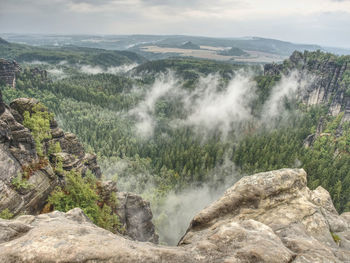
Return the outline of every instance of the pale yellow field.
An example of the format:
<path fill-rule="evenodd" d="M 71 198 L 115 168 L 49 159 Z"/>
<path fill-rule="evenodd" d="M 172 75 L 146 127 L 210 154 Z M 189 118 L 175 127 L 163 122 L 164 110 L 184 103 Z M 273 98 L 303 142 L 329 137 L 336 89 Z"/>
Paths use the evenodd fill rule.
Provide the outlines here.
<path fill-rule="evenodd" d="M 226 61 L 233 60 L 239 62 L 246 62 L 257 63 L 255 62 L 268 63 L 281 61 L 287 57 L 285 57 L 269 53 L 255 51 L 243 50 L 249 54 L 249 57 L 231 56 L 225 56 L 217 54 L 217 52 L 226 49 L 223 47 L 201 46 L 200 50 L 185 49 L 177 48 L 164 47 L 152 46 L 146 46 L 141 49 L 146 52 L 161 53 L 175 53 L 185 57 L 189 56 L 199 58 L 217 60 L 222 61 Z"/>

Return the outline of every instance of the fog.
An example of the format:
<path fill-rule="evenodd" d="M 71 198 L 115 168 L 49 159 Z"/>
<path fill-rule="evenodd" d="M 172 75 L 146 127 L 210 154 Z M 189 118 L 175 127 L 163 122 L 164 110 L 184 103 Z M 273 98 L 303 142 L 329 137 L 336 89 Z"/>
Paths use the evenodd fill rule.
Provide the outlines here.
<path fill-rule="evenodd" d="M 210 75 L 200 79 L 197 89 L 191 94 L 184 98 L 186 107 L 190 113 L 184 123 L 186 124 L 195 126 L 200 131 L 205 131 L 220 130 L 224 136 L 232 129 L 232 123 L 248 120 L 252 118 L 251 113 L 250 105 L 249 105 L 256 96 L 255 93 L 256 85 L 252 80 L 252 74 L 244 71 L 239 71 L 231 80 L 223 91 L 218 91 L 220 83 L 220 79 L 219 75 Z"/>
<path fill-rule="evenodd" d="M 161 74 L 155 81 L 151 88 L 146 92 L 145 97 L 134 109 L 130 110 L 129 114 L 136 117 L 137 122 L 135 126 L 137 134 L 144 138 L 148 138 L 152 136 L 156 124 L 156 120 L 154 114 L 156 102 L 161 98 L 167 95 L 173 95 L 181 90 L 180 89 L 181 81 L 178 80 L 173 72 L 168 72 L 165 74 Z"/>
<path fill-rule="evenodd" d="M 238 70 L 227 84 L 223 84 L 222 80 L 218 74 L 212 74 L 201 77 L 193 90 L 183 88 L 184 80 L 176 76 L 174 72 L 169 71 L 166 73 L 159 74 L 154 83 L 146 91 L 143 99 L 139 102 L 137 106 L 129 111 L 129 115 L 136 119 L 135 129 L 139 136 L 147 139 L 152 137 L 157 124 L 157 118 L 155 110 L 157 103 L 164 101 L 174 101 L 182 105 L 184 111 L 186 116 L 183 118 L 174 118 L 170 120 L 170 125 L 175 129 L 180 127 L 189 126 L 201 136 L 205 137 L 213 132 L 219 131 L 224 139 L 228 133 L 233 131 L 240 132 L 238 128 L 242 123 L 252 122 L 258 123 L 262 126 L 275 126 L 280 120 L 277 118 L 286 114 L 285 105 L 286 101 L 301 96 L 313 80 L 313 78 L 300 72 L 294 71 L 287 75 L 282 76 L 281 80 L 272 88 L 271 93 L 262 108 L 259 119 L 252 114 L 252 107 L 258 97 L 257 92 L 257 84 L 254 80 L 255 75 L 251 71 L 243 70 Z"/>
<path fill-rule="evenodd" d="M 110 74 L 116 74 L 125 73 L 134 68 L 139 65 L 137 64 L 123 64 L 125 65 L 117 66 L 113 66 L 107 67 L 105 70 L 104 68 L 100 66 L 82 65 L 78 66 L 81 72 L 83 73 L 96 75 L 97 74 L 105 73 Z"/>
<path fill-rule="evenodd" d="M 225 190 L 233 185 L 241 176 L 235 169 L 235 167 L 233 163 L 227 159 L 223 165 L 217 167 L 211 171 L 209 171 L 209 175 L 210 180 L 200 185 L 193 185 L 179 192 L 172 192 L 167 195 L 164 201 L 152 210 L 154 214 L 154 223 L 155 221 L 157 231 L 160 237 L 160 241 L 170 245 L 176 245 L 180 239 L 185 233 L 193 217 L 204 208 L 222 196 Z"/>
<path fill-rule="evenodd" d="M 252 105 L 257 98 L 257 84 L 254 80 L 255 75 L 250 71 L 238 70 L 226 84 L 222 82 L 218 73 L 200 77 L 195 89 L 186 89 L 182 86 L 184 81 L 171 71 L 159 75 L 154 82 L 145 90 L 135 87 L 135 92 L 144 92 L 143 99 L 132 109 L 126 114 L 136 119 L 135 127 L 137 135 L 144 139 L 151 139 L 157 126 L 156 106 L 162 100 L 179 102 L 187 114 L 183 119 L 176 118 L 169 120 L 175 129 L 186 126 L 191 127 L 202 135 L 220 131 L 223 138 L 233 129 L 239 130 L 239 123 L 253 122 L 257 125 L 268 127 L 279 125 L 279 116 L 289 116 L 285 107 L 286 100 L 299 97 L 312 81 L 312 78 L 299 72 L 293 72 L 282 77 L 271 90 L 270 95 L 263 105 L 259 117 L 252 115 Z M 157 199 L 152 194 L 156 186 L 154 179 L 157 175 L 152 174 L 151 169 L 144 169 L 140 171 L 133 171 L 133 164 L 131 160 L 125 159 L 115 160 L 113 164 L 109 162 L 103 165 L 105 174 L 119 174 L 118 184 L 119 190 L 136 192 L 151 201 L 154 220 L 161 242 L 171 245 L 175 245 L 185 232 L 191 220 L 198 212 L 221 196 L 227 188 L 231 187 L 242 175 L 236 170 L 234 165 L 229 159 L 230 153 L 225 152 L 226 158 L 224 164 L 208 172 L 205 177 L 210 179 L 207 181 L 187 186 L 179 192 L 170 192 L 165 198 Z"/>
<path fill-rule="evenodd" d="M 62 70 L 64 69 L 56 68 L 49 68 L 51 69 L 47 69 L 47 71 L 52 78 L 56 80 L 58 80 L 68 77 L 68 75 Z"/>

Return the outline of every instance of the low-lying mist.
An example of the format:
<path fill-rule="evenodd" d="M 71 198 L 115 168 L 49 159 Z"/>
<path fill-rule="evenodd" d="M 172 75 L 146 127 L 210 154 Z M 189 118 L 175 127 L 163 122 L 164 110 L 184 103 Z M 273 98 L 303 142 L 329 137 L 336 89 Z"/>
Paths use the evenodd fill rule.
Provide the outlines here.
<path fill-rule="evenodd" d="M 111 74 L 116 74 L 125 73 L 129 71 L 138 66 L 138 64 L 122 64 L 124 65 L 117 66 L 113 66 L 107 67 L 105 70 L 104 68 L 100 66 L 82 65 L 79 66 L 79 69 L 82 73 L 95 75 L 98 74 L 104 73 Z"/>
<path fill-rule="evenodd" d="M 191 220 L 197 213 L 220 197 L 226 189 L 233 185 L 241 176 L 236 170 L 234 165 L 227 157 L 223 164 L 216 167 L 208 172 L 209 181 L 195 183 L 186 186 L 179 191 L 171 191 L 165 196 L 159 197 L 155 194 L 157 190 L 156 177 L 149 169 L 132 170 L 136 163 L 126 157 L 125 159 L 116 159 L 112 162 L 108 161 L 100 163 L 104 175 L 112 179 L 116 179 L 119 191 L 133 192 L 142 195 L 145 199 L 150 201 L 153 214 L 153 221 L 156 227 L 156 230 L 160 237 L 160 242 L 169 245 L 176 245 L 189 226 Z"/>
<path fill-rule="evenodd" d="M 259 99 L 258 85 L 252 72 L 239 70 L 232 77 L 229 81 L 224 82 L 218 74 L 211 74 L 200 78 L 195 87 L 191 89 L 183 87 L 184 81 L 173 72 L 160 74 L 149 88 L 144 91 L 144 96 L 134 108 L 124 113 L 126 118 L 134 118 L 135 135 L 143 142 L 152 141 L 159 124 L 165 122 L 174 130 L 189 127 L 202 139 L 206 140 L 212 133 L 221 134 L 219 140 L 226 140 L 228 144 L 233 144 L 228 136 L 233 131 L 243 137 L 245 123 L 252 123 L 255 127 L 276 128 L 284 121 L 288 122 L 289 111 L 285 107 L 287 101 L 299 97 L 312 81 L 312 78 L 299 72 L 293 72 L 282 77 L 270 91 L 269 95 L 260 108 L 260 112 L 254 112 L 253 108 Z M 202 178 L 206 178 L 204 182 L 192 183 L 175 190 L 168 191 L 166 195 L 159 198 L 157 194 L 157 174 L 153 174 L 150 164 L 144 159 L 143 168 L 135 171 L 135 164 L 128 158 L 107 161 L 101 165 L 104 174 L 111 179 L 117 173 L 119 190 L 135 192 L 151 202 L 155 225 L 160 237 L 161 242 L 171 245 L 176 245 L 180 238 L 184 234 L 192 219 L 198 212 L 221 196 L 227 188 L 231 187 L 242 175 L 231 160 L 229 152 L 225 152 L 225 162 L 210 170 Z M 166 115 L 166 110 L 161 111 L 165 106 L 175 102 L 180 105 L 181 113 L 177 116 Z M 234 138 L 239 140 L 239 136 Z"/>

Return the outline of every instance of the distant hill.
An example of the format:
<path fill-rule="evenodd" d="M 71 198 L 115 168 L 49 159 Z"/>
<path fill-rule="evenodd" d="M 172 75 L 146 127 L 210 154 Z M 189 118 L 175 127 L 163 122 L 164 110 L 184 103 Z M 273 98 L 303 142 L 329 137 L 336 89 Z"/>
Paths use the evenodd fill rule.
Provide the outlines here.
<path fill-rule="evenodd" d="M 1 38 L 0 39 L 0 44 L 8 44 L 10 43 L 5 40 Z"/>
<path fill-rule="evenodd" d="M 246 56 L 250 55 L 241 49 L 236 47 L 232 47 L 231 49 L 227 50 L 225 50 L 218 52 L 218 54 L 226 56 Z"/>
<path fill-rule="evenodd" d="M 34 35 L 2 34 L 1 36 L 6 40 L 10 42 L 23 43 L 39 46 L 64 46 L 71 45 L 112 50 L 127 50 L 125 49 L 137 50 L 141 47 L 149 45 L 154 45 L 166 47 L 179 47 L 185 43 L 190 42 L 194 43 L 199 46 L 203 46 L 224 47 L 228 48 L 235 47 L 245 50 L 258 51 L 277 54 L 285 56 L 290 56 L 296 50 L 302 51 L 307 50 L 311 51 L 324 50 L 324 48 L 318 45 L 314 45 L 300 44 L 272 39 L 258 37 L 240 38 L 220 38 L 193 36 L 175 35 L 109 35 L 105 36 L 89 35 Z"/>
<path fill-rule="evenodd" d="M 299 44 L 280 40 L 257 37 L 231 38 L 220 38 L 196 36 L 172 35 L 70 35 L 35 35 L 13 34 L 1 34 L 2 40 L 0 43 L 5 43 L 2 41 L 7 41 L 11 43 L 25 43 L 34 46 L 56 48 L 54 50 L 65 47 L 84 47 L 96 49 L 104 49 L 109 51 L 114 50 L 126 50 L 139 54 L 138 58 L 130 54 L 114 53 L 112 56 L 120 55 L 125 56 L 129 59 L 140 61 L 145 58 L 152 60 L 163 59 L 176 56 L 185 56 L 180 52 L 172 51 L 166 48 L 179 48 L 184 50 L 189 49 L 198 50 L 200 46 L 207 46 L 203 50 L 212 50 L 216 55 L 218 48 L 230 49 L 233 47 L 243 50 L 253 56 L 242 56 L 242 59 L 250 58 L 248 61 L 252 63 L 271 62 L 268 58 L 273 57 L 272 61 L 279 62 L 291 55 L 295 50 L 303 52 L 304 50 L 311 51 L 315 51 L 319 50 L 324 51 L 333 52 L 340 55 L 350 54 L 350 49 L 330 47 L 324 47 L 319 45 Z M 154 46 L 163 48 L 165 52 L 155 52 L 144 50 L 148 46 Z M 232 50 L 232 54 L 236 55 L 239 50 Z M 254 56 L 258 56 L 254 62 Z M 211 55 L 205 58 L 211 57 Z"/>
<path fill-rule="evenodd" d="M 195 44 L 190 41 L 187 42 L 185 42 L 182 46 L 181 44 L 180 48 L 187 49 L 192 49 L 199 50 L 200 48 L 200 46 Z"/>
<path fill-rule="evenodd" d="M 88 64 L 93 66 L 96 65 L 104 67 L 115 66 L 126 64 L 131 64 L 135 63 L 140 64 L 148 61 L 140 55 L 130 51 L 107 50 L 94 48 L 81 47 L 73 46 L 73 45 L 61 47 L 35 47 L 22 44 L 10 43 L 0 38 L 0 58 L 10 59 L 14 59 L 19 62 L 28 62 L 37 61 L 51 63 L 55 64 L 64 61 L 73 64 Z"/>

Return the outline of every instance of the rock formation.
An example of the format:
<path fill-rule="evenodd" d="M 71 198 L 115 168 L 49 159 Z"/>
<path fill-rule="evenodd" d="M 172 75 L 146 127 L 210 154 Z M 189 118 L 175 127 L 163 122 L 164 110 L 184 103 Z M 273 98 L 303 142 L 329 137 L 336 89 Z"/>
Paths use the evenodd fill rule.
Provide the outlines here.
<path fill-rule="evenodd" d="M 11 87 L 15 87 L 16 81 L 16 75 L 21 69 L 19 65 L 16 61 L 9 61 L 4 59 L 0 59 L 0 81 L 2 81 L 7 84 L 13 86 Z"/>
<path fill-rule="evenodd" d="M 145 262 L 270 262 L 350 262 L 350 212 L 339 216 L 334 208 L 328 192 L 321 187 L 312 191 L 306 187 L 306 172 L 301 169 L 283 169 L 244 177 L 225 192 L 221 198 L 197 214 L 177 247 L 167 247 L 132 241 L 121 236 L 115 235 L 92 224 L 79 208 L 74 209 L 66 213 L 57 212 L 36 216 L 21 216 L 13 220 L 0 220 L 0 262 Z"/>
<path fill-rule="evenodd" d="M 338 116 L 341 112 L 343 114 L 336 136 L 342 135 L 342 124 L 347 121 L 350 121 L 350 56 L 336 57 L 335 55 L 318 52 L 310 52 L 306 51 L 303 53 L 295 51 L 290 58 L 284 61 L 283 64 L 266 64 L 264 67 L 264 76 L 274 76 L 287 75 L 294 71 L 299 70 L 300 82 L 308 81 L 309 83 L 305 89 L 300 89 L 298 94 L 301 101 L 307 106 L 318 105 L 325 106 L 328 110 L 328 114 L 332 116 Z M 304 144 L 307 148 L 311 146 L 318 136 L 323 135 L 324 120 L 320 119 L 316 133 L 310 135 L 305 139 Z"/>
<path fill-rule="evenodd" d="M 36 66 L 35 68 L 31 68 L 30 71 L 31 74 L 35 76 L 39 76 L 41 79 L 42 80 L 47 80 L 47 78 L 48 74 L 46 70 L 37 68 Z"/>
<path fill-rule="evenodd" d="M 128 236 L 135 240 L 142 241 L 146 241 L 154 243 L 158 243 L 158 236 L 155 232 L 155 228 L 152 222 L 153 215 L 150 207 L 150 203 L 144 200 L 139 196 L 135 194 L 126 192 L 117 192 L 118 203 L 117 214 L 118 214 L 120 221 L 125 229 Z"/>
<path fill-rule="evenodd" d="M 286 74 L 294 70 L 298 70 L 307 74 L 309 78 L 313 78 L 313 81 L 306 91 L 303 90 L 302 99 L 305 104 L 310 105 L 320 104 L 329 106 L 329 113 L 334 116 L 338 115 L 341 111 L 345 112 L 344 120 L 350 120 L 350 94 L 346 91 L 350 88 L 350 84 L 343 81 L 344 77 L 350 74 L 350 57 L 347 57 L 342 64 L 338 62 L 330 56 L 321 60 L 323 54 L 311 53 L 306 51 L 303 53 L 296 51 L 282 64 L 268 64 L 264 66 L 264 74 L 272 76 L 280 75 L 281 73 Z"/>
<path fill-rule="evenodd" d="M 12 213 L 16 215 L 21 213 L 38 214 L 44 206 L 48 196 L 59 183 L 59 179 L 56 175 L 50 163 L 45 160 L 40 159 L 37 154 L 33 137 L 29 130 L 23 126 L 23 115 L 25 111 L 31 112 L 34 105 L 38 103 L 37 100 L 21 98 L 12 102 L 9 107 L 2 103 L 4 110 L 0 116 L 0 191 L 1 195 L 0 202 L 0 211 L 8 208 Z M 85 170 L 89 168 L 100 178 L 101 173 L 96 161 L 96 157 L 85 153 L 83 148 L 76 138 L 70 134 L 66 134 L 58 128 L 56 122 L 52 121 L 51 129 L 52 139 L 46 142 L 47 148 L 51 141 L 55 142 L 60 140 L 62 147 L 62 154 L 71 157 L 71 163 L 65 162 L 64 169 L 68 170 L 73 168 Z M 13 184 L 14 179 L 27 170 L 32 172 L 28 179 L 27 185 L 36 186 L 25 189 L 16 189 Z"/>
<path fill-rule="evenodd" d="M 84 148 L 75 135 L 71 133 L 66 133 L 58 127 L 57 122 L 53 119 L 50 124 L 51 134 L 51 139 L 46 140 L 43 149 L 44 153 L 49 156 L 49 160 L 40 158 L 37 153 L 34 139 L 29 129 L 23 126 L 24 111 L 32 112 L 34 107 L 38 102 L 37 100 L 24 98 L 17 99 L 10 103 L 10 107 L 3 103 L 0 90 L 0 212 L 7 209 L 14 215 L 27 214 L 37 215 L 41 212 L 45 205 L 48 197 L 55 187 L 64 184 L 64 177 L 55 170 L 52 165 L 59 156 L 62 160 L 63 170 L 68 171 L 73 169 L 81 171 L 84 176 L 89 169 L 97 178 L 101 178 L 101 170 L 97 163 L 96 155 L 85 152 Z M 158 237 L 155 232 L 154 226 L 152 222 L 152 213 L 150 209 L 150 204 L 146 202 L 139 196 L 127 193 L 118 193 L 119 205 L 118 212 L 125 230 L 124 233 L 134 239 L 142 241 L 158 242 Z M 106 197 L 117 191 L 115 183 L 109 181 L 103 182 L 100 190 Z M 30 174 L 23 187 L 15 186 L 14 181 L 26 172 Z M 59 141 L 62 151 L 58 153 L 48 154 L 49 146 L 54 144 Z"/>

